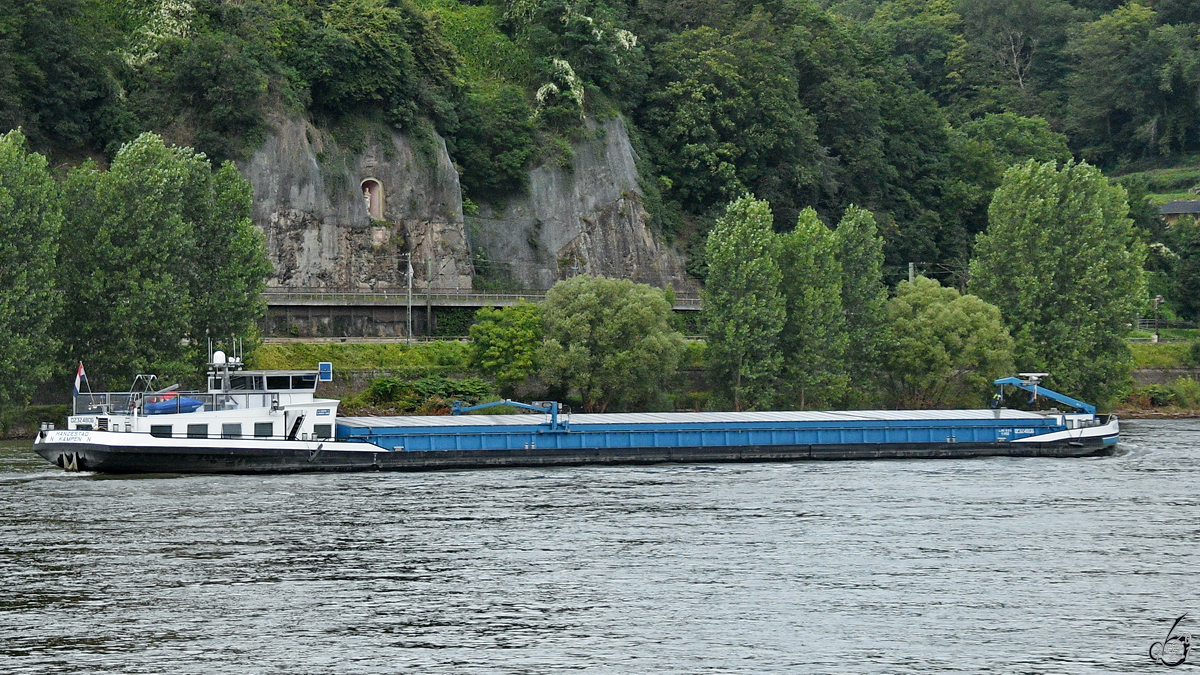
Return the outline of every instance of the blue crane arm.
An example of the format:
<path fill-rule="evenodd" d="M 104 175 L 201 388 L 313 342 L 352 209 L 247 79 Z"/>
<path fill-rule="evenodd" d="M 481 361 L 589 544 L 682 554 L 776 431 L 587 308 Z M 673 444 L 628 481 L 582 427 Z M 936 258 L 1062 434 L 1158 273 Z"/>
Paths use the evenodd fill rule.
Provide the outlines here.
<path fill-rule="evenodd" d="M 558 417 L 560 409 L 560 403 L 556 401 L 551 401 L 549 408 L 508 399 L 500 400 L 466 407 L 461 401 L 456 401 L 451 410 L 451 415 L 457 415 L 478 410 L 504 405 L 539 412 L 551 414 L 551 430 L 559 427 Z"/>
<path fill-rule="evenodd" d="M 1006 377 L 994 380 L 994 384 L 998 386 L 1002 392 L 1004 385 L 1012 385 L 1018 388 L 1029 392 L 1035 396 L 1042 396 L 1065 404 L 1080 410 L 1088 414 L 1096 414 L 1096 406 L 1081 401 L 1041 386 L 1036 382 L 1029 382 L 1016 377 Z"/>

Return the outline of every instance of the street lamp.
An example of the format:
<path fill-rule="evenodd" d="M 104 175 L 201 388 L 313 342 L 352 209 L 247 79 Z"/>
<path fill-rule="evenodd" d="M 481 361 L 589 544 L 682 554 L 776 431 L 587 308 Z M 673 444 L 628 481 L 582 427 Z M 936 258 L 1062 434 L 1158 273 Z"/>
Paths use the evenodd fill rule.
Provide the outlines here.
<path fill-rule="evenodd" d="M 1159 335 L 1159 306 L 1164 300 L 1163 296 L 1160 294 L 1153 299 L 1153 303 L 1155 315 L 1155 328 L 1152 343 L 1158 343 L 1160 338 Z"/>

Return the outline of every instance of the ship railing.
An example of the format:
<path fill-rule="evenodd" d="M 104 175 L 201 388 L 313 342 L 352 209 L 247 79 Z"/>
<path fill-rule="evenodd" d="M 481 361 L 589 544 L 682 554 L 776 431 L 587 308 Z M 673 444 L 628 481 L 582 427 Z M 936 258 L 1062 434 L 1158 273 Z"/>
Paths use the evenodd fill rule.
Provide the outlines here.
<path fill-rule="evenodd" d="M 161 410 L 155 414 L 181 413 L 185 408 L 185 399 L 200 400 L 203 405 L 195 411 L 217 411 L 269 407 L 278 400 L 271 392 L 235 393 L 235 392 L 223 393 L 170 392 L 156 396 L 138 392 L 99 392 L 97 393 L 81 393 L 74 396 L 73 415 L 132 415 L 141 416 L 147 414 L 144 406 L 149 403 L 175 402 L 174 409 Z"/>
<path fill-rule="evenodd" d="M 131 401 L 140 397 L 141 393 L 119 392 L 100 392 L 96 393 L 81 393 L 74 396 L 73 415 L 126 415 L 136 408 L 136 403 L 131 405 Z"/>

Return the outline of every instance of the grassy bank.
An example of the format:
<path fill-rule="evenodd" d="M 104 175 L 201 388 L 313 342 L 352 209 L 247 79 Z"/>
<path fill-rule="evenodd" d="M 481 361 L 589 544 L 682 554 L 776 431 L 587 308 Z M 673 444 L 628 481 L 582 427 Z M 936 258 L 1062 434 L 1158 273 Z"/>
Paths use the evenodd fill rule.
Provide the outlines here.
<path fill-rule="evenodd" d="M 295 343 L 262 345 L 251 355 L 249 366 L 258 369 L 315 369 L 320 361 L 332 362 L 335 370 L 360 370 L 383 369 L 392 370 L 427 369 L 430 374 L 444 370 L 469 370 L 470 344 L 456 341 L 438 341 L 409 345 L 398 343 L 369 344 L 339 343 Z"/>
<path fill-rule="evenodd" d="M 1190 353 L 1192 349 L 1192 345 L 1188 343 L 1130 343 L 1130 348 L 1133 354 L 1136 368 L 1181 368 L 1190 366 Z"/>

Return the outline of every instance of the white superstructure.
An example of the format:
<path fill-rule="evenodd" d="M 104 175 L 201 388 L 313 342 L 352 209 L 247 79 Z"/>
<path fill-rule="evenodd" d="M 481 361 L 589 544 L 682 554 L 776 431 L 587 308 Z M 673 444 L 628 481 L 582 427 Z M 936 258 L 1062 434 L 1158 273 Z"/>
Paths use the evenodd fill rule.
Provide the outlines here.
<path fill-rule="evenodd" d="M 318 371 L 286 370 L 241 370 L 241 358 L 227 358 L 223 352 L 215 351 L 210 358 L 206 392 L 183 392 L 174 387 L 155 389 L 156 377 L 140 375 L 129 392 L 82 392 L 74 396 L 73 414 L 68 417 L 68 430 L 86 430 L 146 434 L 162 438 L 188 438 L 322 440 L 333 438 L 339 400 L 315 398 Z"/>

